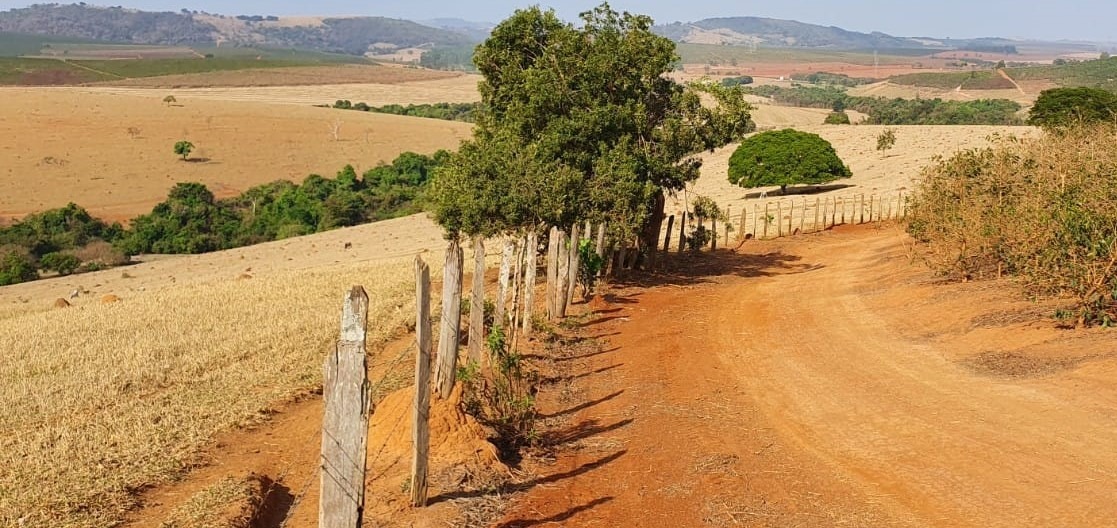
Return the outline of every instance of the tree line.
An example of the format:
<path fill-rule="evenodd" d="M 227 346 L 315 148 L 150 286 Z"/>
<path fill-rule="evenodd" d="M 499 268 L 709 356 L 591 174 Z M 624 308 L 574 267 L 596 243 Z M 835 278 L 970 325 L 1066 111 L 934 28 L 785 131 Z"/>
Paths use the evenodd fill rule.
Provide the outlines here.
<path fill-rule="evenodd" d="M 832 109 L 838 112 L 851 109 L 868 115 L 868 124 L 897 125 L 1019 125 L 1024 123 L 1017 114 L 1023 108 L 1016 102 L 1004 99 L 985 99 L 970 101 L 951 101 L 939 99 L 912 99 L 851 96 L 842 89 L 834 86 L 805 86 L 799 85 L 788 88 L 769 85 L 745 88 L 750 94 L 768 97 L 781 104 L 789 106 Z"/>
<path fill-rule="evenodd" d="M 369 105 L 363 102 L 353 103 L 348 100 L 337 100 L 331 107 L 337 109 L 351 110 L 407 116 L 466 122 L 471 123 L 475 121 L 475 113 L 480 104 L 477 103 L 453 103 L 413 104 L 406 105 L 392 104 L 377 107 Z"/>
<path fill-rule="evenodd" d="M 282 180 L 254 187 L 235 197 L 218 200 L 205 185 L 198 183 L 179 183 L 171 189 L 166 200 L 156 205 L 151 212 L 132 219 L 128 228 L 118 223 L 109 224 L 92 216 L 83 208 L 75 204 L 31 215 L 7 227 L 0 227 L 0 286 L 38 279 L 40 271 L 64 274 L 96 270 L 128 262 L 128 256 L 145 253 L 194 254 L 239 247 L 413 214 L 421 211 L 424 192 L 436 168 L 447 161 L 449 153 L 440 151 L 431 156 L 406 152 L 390 164 L 383 164 L 359 175 L 352 166 L 345 166 L 333 179 L 311 174 L 300 184 Z"/>

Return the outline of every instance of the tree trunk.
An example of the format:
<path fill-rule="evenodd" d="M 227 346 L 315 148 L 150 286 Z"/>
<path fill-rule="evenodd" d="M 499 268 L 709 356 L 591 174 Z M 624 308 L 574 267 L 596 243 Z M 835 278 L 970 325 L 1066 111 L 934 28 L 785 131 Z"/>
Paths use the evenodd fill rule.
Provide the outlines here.
<path fill-rule="evenodd" d="M 640 245 L 637 247 L 644 247 L 649 248 L 647 255 L 647 267 L 651 268 L 655 266 L 657 257 L 655 249 L 658 248 L 659 236 L 662 229 L 663 222 L 666 218 L 665 208 L 666 198 L 662 192 L 658 192 L 655 197 L 655 202 L 651 209 L 651 214 L 640 235 Z M 636 267 L 643 267 L 638 259 Z M 641 255 L 638 251 L 637 255 Z"/>

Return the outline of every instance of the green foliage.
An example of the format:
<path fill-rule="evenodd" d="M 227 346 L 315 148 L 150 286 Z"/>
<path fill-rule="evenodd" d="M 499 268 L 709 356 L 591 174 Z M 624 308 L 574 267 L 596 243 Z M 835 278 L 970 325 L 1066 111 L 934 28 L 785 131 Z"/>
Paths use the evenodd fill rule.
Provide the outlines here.
<path fill-rule="evenodd" d="M 852 87 L 875 82 L 875 80 L 870 78 L 854 78 L 844 74 L 831 73 L 827 72 L 817 72 L 809 74 L 797 73 L 791 75 L 792 80 L 814 84 L 832 85 L 848 87 Z"/>
<path fill-rule="evenodd" d="M 458 369 L 457 376 L 465 385 L 465 408 L 480 421 L 497 431 L 500 447 L 504 449 L 513 449 L 531 442 L 535 439 L 534 423 L 536 415 L 534 398 L 530 383 L 531 378 L 525 370 L 522 356 L 509 346 L 508 339 L 500 325 L 495 325 L 485 340 L 489 355 L 489 371 L 485 372 L 474 361 Z"/>
<path fill-rule="evenodd" d="M 421 55 L 419 63 L 422 67 L 437 70 L 470 71 L 477 71 L 473 65 L 474 46 L 470 45 L 466 46 L 459 46 L 449 47 L 443 46 L 435 47 L 426 51 Z"/>
<path fill-rule="evenodd" d="M 593 241 L 587 237 L 580 240 L 578 247 L 579 262 L 578 275 L 578 282 L 582 285 L 583 291 L 583 297 L 587 298 L 594 290 L 597 278 L 600 274 L 604 265 L 604 258 L 598 255 Z"/>
<path fill-rule="evenodd" d="M 848 125 L 852 123 L 847 113 L 843 111 L 835 111 L 827 115 L 824 121 L 824 124 L 839 125 Z"/>
<path fill-rule="evenodd" d="M 184 161 L 188 159 L 188 157 L 195 147 L 191 142 L 187 141 L 177 141 L 174 146 L 174 153 L 181 156 Z"/>
<path fill-rule="evenodd" d="M 109 225 L 102 221 L 94 218 L 84 209 L 72 203 L 64 207 L 30 215 L 8 227 L 0 227 L 0 247 L 11 246 L 22 248 L 34 258 L 40 258 L 51 253 L 78 248 L 100 240 L 115 241 L 122 236 L 123 228 L 118 224 Z"/>
<path fill-rule="evenodd" d="M 334 103 L 333 108 L 399 115 L 437 119 L 452 121 L 475 122 L 475 114 L 479 107 L 479 103 L 457 103 L 411 104 L 406 106 L 395 104 L 387 105 L 380 107 L 374 107 L 362 102 L 354 104 L 347 100 L 340 100 Z"/>
<path fill-rule="evenodd" d="M 18 283 L 31 281 L 38 278 L 38 274 L 30 257 L 15 250 L 7 250 L 0 253 L 0 286 L 4 286 Z"/>
<path fill-rule="evenodd" d="M 713 230 L 705 227 L 704 223 L 709 220 L 717 221 L 728 227 L 729 217 L 713 199 L 706 196 L 698 195 L 691 204 L 692 212 L 691 217 L 696 220 L 692 228 L 691 233 L 687 235 L 686 240 L 687 247 L 692 251 L 698 251 L 704 247 L 709 246 L 716 234 Z"/>
<path fill-rule="evenodd" d="M 1037 99 L 1030 112 L 1028 121 L 1030 125 L 1038 126 L 1048 129 L 1053 129 L 1098 122 L 1111 123 L 1117 121 L 1117 94 L 1097 88 L 1079 87 L 1081 88 L 1057 88 L 1043 91 Z"/>
<path fill-rule="evenodd" d="M 1074 304 L 1061 309 L 1061 314 L 1080 325 L 1099 324 L 1107 326 L 1117 322 L 1117 207 L 1117 143 L 1112 125 L 1094 125 L 1074 128 L 1028 140 L 1003 140 L 993 148 L 965 151 L 924 170 L 909 208 L 909 231 L 921 244 L 921 255 L 938 273 L 962 279 L 981 279 L 1006 274 L 1020 276 L 1030 295 L 1055 297 Z"/>
<path fill-rule="evenodd" d="M 896 140 L 896 134 L 894 129 L 888 128 L 881 132 L 876 139 L 876 150 L 880 152 L 886 152 L 894 147 Z"/>
<path fill-rule="evenodd" d="M 477 48 L 474 61 L 484 78 L 479 87 L 483 99 L 473 138 L 438 175 L 432 194 L 436 218 L 452 237 L 460 233 L 483 234 L 540 225 L 569 225 L 581 219 L 608 220 L 615 237 L 628 238 L 638 233 L 662 211 L 661 192 L 675 192 L 697 177 L 701 161 L 693 154 L 728 143 L 754 128 L 742 92 L 710 83 L 683 87 L 665 76 L 675 65 L 674 43 L 651 32 L 652 21 L 649 17 L 613 11 L 606 3 L 582 15 L 580 27 L 562 21 L 552 12 L 536 7 L 520 10 L 496 27 L 488 40 Z M 716 106 L 703 105 L 701 94 L 707 94 Z"/>
<path fill-rule="evenodd" d="M 750 76 L 745 75 L 739 76 L 726 78 L 721 80 L 721 84 L 726 87 L 744 86 L 752 84 L 755 80 Z"/>
<path fill-rule="evenodd" d="M 811 185 L 824 183 L 853 176 L 850 171 L 838 156 L 831 144 L 818 135 L 787 129 L 787 130 L 763 132 L 747 139 L 739 146 L 729 160 L 729 180 L 733 183 L 748 188 L 777 185 L 784 189 L 789 185 L 806 184 Z"/>
<path fill-rule="evenodd" d="M 58 272 L 61 275 L 69 275 L 75 272 L 82 264 L 79 258 L 70 254 L 56 252 L 45 255 L 39 261 L 39 265 L 40 269 Z"/>
<path fill-rule="evenodd" d="M 973 125 L 982 124 L 1005 125 L 1017 125 L 1022 123 L 1017 114 L 1022 107 L 1017 103 L 1006 99 L 964 101 L 946 101 L 939 99 L 898 99 L 849 96 L 842 87 L 828 86 L 794 86 L 790 88 L 769 85 L 745 89 L 748 93 L 771 98 L 779 104 L 802 107 L 833 109 L 851 109 L 868 115 L 867 124 L 902 125 Z"/>

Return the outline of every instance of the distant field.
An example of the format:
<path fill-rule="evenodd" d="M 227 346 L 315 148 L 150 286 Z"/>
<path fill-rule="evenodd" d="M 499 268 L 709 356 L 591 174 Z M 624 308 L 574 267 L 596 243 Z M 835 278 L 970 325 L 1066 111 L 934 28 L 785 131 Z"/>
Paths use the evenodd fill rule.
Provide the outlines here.
<path fill-rule="evenodd" d="M 458 73 L 378 65 L 339 64 L 314 66 L 294 66 L 271 68 L 257 68 L 227 71 L 169 75 L 118 80 L 102 83 L 102 85 L 153 88 L 259 87 L 268 86 L 281 87 L 350 84 L 381 84 L 392 85 L 404 83 L 454 78 Z"/>
<path fill-rule="evenodd" d="M 239 56 L 205 58 L 199 57 L 189 58 L 147 59 L 85 59 L 81 60 L 19 57 L 0 58 L 0 84 L 32 86 L 80 84 L 128 79 L 147 78 L 174 75 L 200 74 L 235 71 L 317 66 L 322 65 L 322 61 L 295 59 L 260 58 Z M 335 60 L 325 64 L 337 64 Z"/>
<path fill-rule="evenodd" d="M 1010 89 L 1014 88 L 1012 82 L 1004 78 L 993 71 L 986 70 L 982 71 L 955 72 L 915 73 L 893 77 L 890 81 L 896 84 L 942 89 L 954 89 L 960 87 L 964 90 L 991 90 Z"/>
<path fill-rule="evenodd" d="M 392 160 L 405 150 L 429 154 L 439 149 L 454 149 L 471 131 L 470 124 L 304 106 L 266 104 L 249 88 L 245 92 L 258 98 L 233 101 L 204 100 L 176 91 L 177 105 L 163 104 L 164 90 L 105 89 L 92 94 L 93 88 L 0 88 L 0 159 L 0 217 L 13 218 L 76 201 L 96 215 L 115 220 L 125 220 L 150 211 L 176 182 L 193 181 L 204 183 L 219 196 L 232 196 L 252 186 L 281 179 L 301 181 L 311 173 L 332 175 L 349 163 L 360 172 Z M 186 139 L 197 145 L 193 157 L 205 162 L 185 163 L 176 158 L 172 148 L 175 142 Z M 345 97 L 343 92 L 322 92 L 322 103 Z M 432 90 L 398 85 L 385 87 L 399 92 Z M 334 141 L 332 131 L 336 122 L 340 140 Z"/>
<path fill-rule="evenodd" d="M 1008 68 L 1004 72 L 1017 81 L 1044 81 L 1059 86 L 1093 86 L 1117 90 L 1117 57 L 1106 60 L 1096 60 L 1060 65 L 1049 65 Z M 1012 88 L 1012 84 L 992 71 L 975 71 L 973 72 L 939 73 L 916 73 L 891 77 L 890 82 L 897 84 L 945 89 L 959 87 L 970 90 L 992 90 Z"/>

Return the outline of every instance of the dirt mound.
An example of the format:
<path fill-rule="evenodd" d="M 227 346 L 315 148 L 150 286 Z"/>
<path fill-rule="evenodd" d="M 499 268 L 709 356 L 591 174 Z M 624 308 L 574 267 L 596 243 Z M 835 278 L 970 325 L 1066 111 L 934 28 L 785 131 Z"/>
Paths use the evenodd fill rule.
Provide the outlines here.
<path fill-rule="evenodd" d="M 412 511 L 409 504 L 412 451 L 412 426 L 414 403 L 414 387 L 404 388 L 385 397 L 377 406 L 371 418 L 368 446 L 368 484 L 366 490 L 366 515 L 372 519 L 397 519 L 409 512 L 415 514 L 414 525 L 435 525 L 452 521 L 443 517 L 455 514 L 438 506 L 449 504 L 444 499 L 479 489 L 488 489 L 508 478 L 510 470 L 499 460 L 497 449 L 488 440 L 490 433 L 472 417 L 462 411 L 462 387 L 459 383 L 449 398 L 444 400 L 432 395 L 429 417 L 430 431 L 429 502 L 433 507 Z"/>
<path fill-rule="evenodd" d="M 53 306 L 58 309 L 67 308 L 71 307 L 71 305 L 66 299 L 59 298 L 54 301 Z"/>
<path fill-rule="evenodd" d="M 100 302 L 103 304 L 112 304 L 120 302 L 122 299 L 116 295 L 110 294 L 102 297 Z"/>

